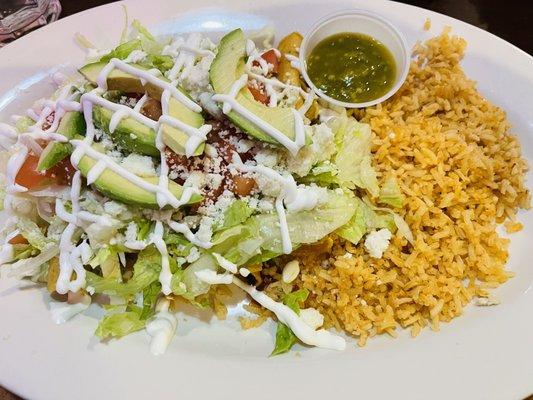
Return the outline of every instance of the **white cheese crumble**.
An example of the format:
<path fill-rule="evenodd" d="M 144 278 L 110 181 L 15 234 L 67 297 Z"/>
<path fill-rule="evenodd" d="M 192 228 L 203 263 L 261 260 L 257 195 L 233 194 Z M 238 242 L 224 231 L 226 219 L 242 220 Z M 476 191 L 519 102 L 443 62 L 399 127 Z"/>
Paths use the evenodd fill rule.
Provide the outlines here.
<path fill-rule="evenodd" d="M 261 150 L 256 154 L 254 158 L 256 161 L 258 165 L 260 165 L 268 167 L 272 167 L 276 166 L 279 162 L 279 156 L 278 152 L 271 149 L 266 148 Z"/>
<path fill-rule="evenodd" d="M 384 228 L 377 231 L 373 231 L 367 235 L 365 240 L 364 245 L 371 257 L 376 258 L 381 258 L 389 246 L 389 242 L 392 236 L 391 232 L 388 229 Z"/>
<path fill-rule="evenodd" d="M 130 154 L 122 160 L 121 164 L 124 168 L 138 176 L 145 177 L 156 176 L 156 173 L 152 157 L 131 153 L 133 154 Z"/>
<path fill-rule="evenodd" d="M 196 247 L 192 247 L 186 259 L 186 260 L 188 263 L 192 263 L 196 261 L 200 258 L 200 252 L 198 248 Z"/>

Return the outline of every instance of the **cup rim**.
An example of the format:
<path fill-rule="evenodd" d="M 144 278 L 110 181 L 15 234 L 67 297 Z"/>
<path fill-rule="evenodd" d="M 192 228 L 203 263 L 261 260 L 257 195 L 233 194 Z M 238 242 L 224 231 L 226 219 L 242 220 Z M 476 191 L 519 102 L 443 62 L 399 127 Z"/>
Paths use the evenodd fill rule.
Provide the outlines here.
<path fill-rule="evenodd" d="M 316 22 L 305 35 L 301 45 L 299 57 L 299 63 L 301 67 L 301 73 L 304 79 L 312 91 L 320 97 L 332 104 L 347 108 L 363 108 L 372 106 L 381 103 L 389 98 L 397 92 L 406 80 L 410 65 L 410 55 L 407 47 L 407 43 L 404 36 L 391 22 L 379 15 L 373 12 L 361 9 L 348 9 L 329 14 L 323 17 Z M 347 102 L 335 99 L 329 96 L 316 87 L 308 75 L 306 59 L 308 42 L 309 38 L 313 35 L 323 26 L 330 21 L 343 17 L 348 17 L 354 15 L 358 15 L 367 17 L 376 20 L 386 26 L 399 41 L 404 54 L 403 71 L 389 91 L 380 97 L 370 101 L 357 103 Z"/>

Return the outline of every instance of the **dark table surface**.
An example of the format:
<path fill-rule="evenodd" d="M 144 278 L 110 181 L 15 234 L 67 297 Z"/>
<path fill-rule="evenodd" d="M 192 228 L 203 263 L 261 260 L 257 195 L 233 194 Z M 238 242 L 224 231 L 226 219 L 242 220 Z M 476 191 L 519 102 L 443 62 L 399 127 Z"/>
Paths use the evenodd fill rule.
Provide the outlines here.
<path fill-rule="evenodd" d="M 533 55 L 533 0 L 405 0 L 397 0 L 400 2 L 410 4 L 432 10 L 459 19 L 486 30 L 512 43 L 528 53 Z M 62 17 L 67 16 L 84 10 L 112 2 L 108 0 L 60 0 L 63 7 Z"/>
<path fill-rule="evenodd" d="M 495 34 L 517 46 L 528 53 L 533 55 L 533 0 L 410 0 L 401 2 L 418 6 L 457 18 Z M 87 9 L 112 2 L 108 0 L 60 0 L 63 8 L 61 18 Z M 20 398 L 0 388 L 0 400 L 14 400 Z M 532 394 L 527 400 L 533 400 Z"/>

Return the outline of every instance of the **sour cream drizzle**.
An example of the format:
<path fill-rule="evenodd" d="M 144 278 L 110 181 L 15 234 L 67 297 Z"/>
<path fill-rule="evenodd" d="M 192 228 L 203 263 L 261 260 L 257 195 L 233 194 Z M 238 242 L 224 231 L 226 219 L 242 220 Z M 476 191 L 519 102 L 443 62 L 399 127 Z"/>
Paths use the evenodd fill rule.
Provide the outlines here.
<path fill-rule="evenodd" d="M 233 280 L 233 275 L 229 273 L 219 274 L 215 271 L 210 269 L 202 269 L 204 270 L 195 271 L 195 276 L 201 281 L 212 285 L 217 284 L 231 284 Z"/>
<path fill-rule="evenodd" d="M 219 254 L 217 253 L 212 253 L 212 254 L 215 258 L 220 266 L 227 271 L 232 273 L 235 274 L 238 272 L 237 265 L 231 262 Z"/>
<path fill-rule="evenodd" d="M 167 221 L 167 225 L 173 230 L 178 233 L 183 234 L 187 240 L 196 246 L 207 249 L 211 247 L 213 243 L 200 240 L 194 235 L 187 225 L 183 223 L 179 223 L 175 221 Z"/>
<path fill-rule="evenodd" d="M 346 342 L 344 338 L 333 334 L 323 329 L 315 330 L 308 325 L 291 309 L 287 306 L 272 299 L 265 294 L 259 291 L 253 287 L 246 284 L 238 278 L 234 276 L 233 283 L 247 293 L 262 306 L 271 311 L 275 314 L 279 321 L 288 326 L 291 330 L 303 343 L 327 349 L 338 350 L 344 350 L 346 346 Z"/>
<path fill-rule="evenodd" d="M 62 200 L 56 198 L 56 214 L 68 224 L 61 236 L 59 247 L 60 253 L 59 257 L 60 269 L 59 275 L 56 284 L 56 291 L 60 294 L 65 294 L 69 291 L 76 292 L 80 289 L 85 286 L 85 281 L 86 273 L 81 260 L 81 247 L 83 243 L 76 247 L 73 243 L 73 239 L 78 223 L 78 214 L 80 210 L 79 203 L 79 199 L 81 188 L 81 173 L 77 170 L 73 177 L 70 195 L 72 213 L 68 213 L 65 209 Z M 71 281 L 72 273 L 76 272 L 76 279 Z"/>
<path fill-rule="evenodd" d="M 177 320 L 175 316 L 168 311 L 170 303 L 168 299 L 161 299 L 157 305 L 158 312 L 151 321 L 146 326 L 146 331 L 151 337 L 150 350 L 153 355 L 160 355 L 164 354 L 175 333 L 177 325 Z"/>
<path fill-rule="evenodd" d="M 156 247 L 160 253 L 162 258 L 161 263 L 161 271 L 159 277 L 159 281 L 161 282 L 163 294 L 168 295 L 172 293 L 171 285 L 172 275 L 169 264 L 169 257 L 165 241 L 163 239 L 164 230 L 163 225 L 161 221 L 157 221 L 153 232 L 151 235 L 151 241 Z"/>

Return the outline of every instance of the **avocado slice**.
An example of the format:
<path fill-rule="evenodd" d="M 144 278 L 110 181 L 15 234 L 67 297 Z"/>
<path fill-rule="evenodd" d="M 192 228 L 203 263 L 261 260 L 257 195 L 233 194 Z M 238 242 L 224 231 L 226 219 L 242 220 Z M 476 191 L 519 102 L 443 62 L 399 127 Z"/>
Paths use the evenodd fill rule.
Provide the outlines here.
<path fill-rule="evenodd" d="M 102 107 L 94 106 L 93 117 L 97 125 L 109 134 L 123 147 L 131 151 L 147 155 L 156 156 L 160 153 L 155 145 L 156 132 L 152 129 L 132 118 L 126 118 L 121 121 L 113 133 L 109 132 L 109 123 L 113 112 Z M 109 74 L 107 78 L 108 89 L 126 92 L 146 93 L 153 98 L 160 99 L 163 91 L 160 87 L 153 85 L 149 82 L 144 83 L 137 77 L 114 68 Z M 189 109 L 178 100 L 171 97 L 169 101 L 169 115 L 193 127 L 198 128 L 202 126 L 204 122 L 203 116 Z M 188 134 L 168 125 L 164 124 L 162 128 L 163 142 L 178 154 L 185 154 L 185 145 L 188 139 Z M 78 71 L 89 81 L 95 85 L 98 76 L 107 63 L 103 62 L 96 62 L 84 66 Z M 201 143 L 193 155 L 201 155 L 204 150 L 205 144 Z M 162 81 L 169 82 L 165 77 L 159 77 Z M 146 68 L 134 65 L 141 70 L 146 70 Z M 187 95 L 182 88 L 178 89 Z"/>
<path fill-rule="evenodd" d="M 133 118 L 125 118 L 118 124 L 113 133 L 109 132 L 109 125 L 114 112 L 104 107 L 98 106 L 93 106 L 93 121 L 96 126 L 105 131 L 108 135 L 112 136 L 115 142 L 123 148 L 136 153 L 157 157 L 160 153 L 155 144 L 156 132 L 152 129 Z"/>
<path fill-rule="evenodd" d="M 72 150 L 72 145 L 68 143 L 54 142 L 49 142 L 42 152 L 39 159 L 37 169 L 39 171 L 44 171 L 53 167 L 67 156 L 71 154 Z M 86 131 L 86 124 L 82 113 L 75 111 L 69 111 L 62 117 L 57 129 L 57 133 L 64 135 L 67 139 L 71 139 L 77 135 L 84 135 Z"/>
<path fill-rule="evenodd" d="M 242 29 L 236 29 L 223 37 L 220 42 L 217 55 L 210 67 L 210 81 L 216 94 L 228 94 L 231 87 L 237 79 L 241 77 L 244 72 L 245 59 L 246 53 L 246 40 Z M 246 86 L 236 95 L 236 101 L 248 110 L 278 130 L 292 140 L 295 138 L 295 125 L 294 116 L 291 109 L 282 107 L 269 107 L 255 100 Z M 251 122 L 234 111 L 232 111 L 226 115 L 232 122 L 248 134 L 260 140 L 274 144 L 279 144 L 277 141 Z"/>
<path fill-rule="evenodd" d="M 96 189 L 111 199 L 119 201 L 128 204 L 139 206 L 144 208 L 159 209 L 156 197 L 156 194 L 150 192 L 134 184 L 124 177 L 109 169 L 105 169 L 104 171 L 93 184 Z M 78 164 L 78 168 L 83 175 L 87 176 L 91 168 L 96 164 L 95 160 L 87 155 L 84 155 Z M 168 190 L 179 199 L 183 191 L 183 187 L 169 180 Z M 197 203 L 204 198 L 200 195 L 194 193 L 190 200 L 187 204 Z M 151 183 L 157 185 L 158 181 L 158 177 L 152 177 L 148 178 L 142 178 Z"/>

